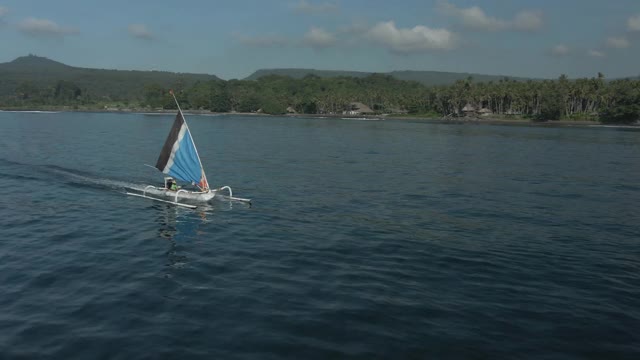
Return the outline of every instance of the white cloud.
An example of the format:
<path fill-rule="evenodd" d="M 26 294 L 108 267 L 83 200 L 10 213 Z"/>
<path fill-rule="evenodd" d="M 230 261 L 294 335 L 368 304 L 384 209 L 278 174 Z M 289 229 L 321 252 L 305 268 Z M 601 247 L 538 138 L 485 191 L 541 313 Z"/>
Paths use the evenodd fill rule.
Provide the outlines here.
<path fill-rule="evenodd" d="M 542 16 L 542 12 L 538 11 L 532 11 L 526 10 L 518 13 L 515 17 L 512 23 L 513 27 L 518 30 L 529 31 L 537 30 L 541 28 L 543 24 Z"/>
<path fill-rule="evenodd" d="M 394 53 L 403 54 L 416 53 L 434 50 L 450 50 L 456 47 L 456 35 L 448 30 L 444 29 L 434 29 L 420 25 L 410 28 L 398 28 L 393 21 L 380 22 L 373 26 L 360 23 L 347 27 L 338 28 L 335 32 L 318 27 L 312 27 L 301 37 L 291 38 L 275 35 L 249 36 L 234 34 L 235 40 L 247 46 L 258 47 L 309 47 L 317 49 L 332 47 L 349 47 L 370 45 L 383 47 Z"/>
<path fill-rule="evenodd" d="M 630 43 L 626 38 L 622 37 L 609 37 L 606 42 L 607 46 L 612 47 L 610 48 L 622 49 L 630 47 Z"/>
<path fill-rule="evenodd" d="M 601 58 L 606 56 L 606 54 L 602 52 L 597 50 L 592 49 L 588 51 L 588 55 L 595 58 Z"/>
<path fill-rule="evenodd" d="M 134 37 L 142 39 L 149 40 L 153 39 L 154 37 L 153 33 L 143 24 L 132 24 L 128 26 L 128 33 Z"/>
<path fill-rule="evenodd" d="M 520 12 L 515 15 L 514 19 L 510 20 L 501 19 L 487 15 L 480 7 L 476 6 L 465 8 L 461 8 L 454 5 L 445 0 L 438 0 L 438 9 L 446 15 L 456 18 L 466 27 L 472 29 L 488 31 L 518 30 L 523 31 L 529 31 L 536 30 L 542 27 L 543 22 L 542 17 L 542 12 L 537 11 L 525 10 Z"/>
<path fill-rule="evenodd" d="M 563 44 L 558 44 L 551 49 L 551 54 L 557 56 L 565 56 L 569 54 L 571 52 L 570 51 L 569 47 Z"/>
<path fill-rule="evenodd" d="M 336 43 L 336 37 L 331 33 L 321 28 L 312 27 L 303 37 L 302 44 L 308 46 L 315 48 L 324 48 L 332 46 Z"/>
<path fill-rule="evenodd" d="M 629 18 L 627 23 L 629 32 L 630 31 L 640 31 L 640 14 L 638 14 Z"/>
<path fill-rule="evenodd" d="M 504 29 L 508 26 L 507 22 L 496 18 L 487 16 L 482 9 L 476 6 L 465 8 L 459 8 L 454 5 L 449 3 L 445 0 L 439 1 L 438 5 L 440 10 L 447 15 L 457 17 L 466 27 L 478 29 L 495 31 Z"/>
<path fill-rule="evenodd" d="M 337 44 L 338 40 L 334 34 L 324 29 L 316 27 L 311 27 L 309 31 L 302 36 L 302 38 L 294 39 L 273 34 L 269 34 L 258 36 L 249 36 L 233 34 L 237 41 L 247 46 L 256 47 L 284 47 L 295 46 L 310 47 L 319 49 L 333 46 Z"/>
<path fill-rule="evenodd" d="M 306 0 L 300 0 L 297 4 L 293 5 L 294 11 L 298 13 L 311 14 L 317 14 L 337 12 L 339 11 L 338 5 L 334 3 L 324 2 L 325 3 L 315 4 L 311 3 Z"/>
<path fill-rule="evenodd" d="M 60 37 L 80 33 L 77 29 L 61 26 L 51 20 L 45 19 L 41 19 L 30 17 L 18 24 L 18 29 L 28 35 L 38 37 Z"/>
<path fill-rule="evenodd" d="M 412 28 L 397 28 L 392 20 L 387 22 L 381 22 L 376 25 L 367 32 L 368 38 L 374 42 L 386 47 L 392 51 L 398 53 L 409 53 L 422 52 L 430 50 L 447 50 L 455 48 L 455 35 L 451 32 L 445 29 L 433 29 L 419 25 Z"/>

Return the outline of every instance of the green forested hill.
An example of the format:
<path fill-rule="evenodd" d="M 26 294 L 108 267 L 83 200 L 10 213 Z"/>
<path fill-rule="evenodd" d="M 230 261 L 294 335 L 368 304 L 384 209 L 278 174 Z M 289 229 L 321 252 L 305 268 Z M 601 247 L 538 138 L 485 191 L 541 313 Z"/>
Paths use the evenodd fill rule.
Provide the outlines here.
<path fill-rule="evenodd" d="M 7 63 L 0 63 L 0 97 L 13 96 L 17 90 L 21 92 L 37 89 L 54 88 L 59 87 L 60 81 L 64 81 L 66 86 L 77 87 L 85 99 L 128 100 L 137 100 L 142 99 L 145 85 L 156 84 L 165 87 L 187 87 L 192 85 L 197 81 L 220 80 L 216 76 L 205 74 L 175 73 L 160 71 L 135 71 L 113 70 L 82 68 L 69 66 L 46 58 L 33 55 L 21 57 Z"/>
<path fill-rule="evenodd" d="M 525 78 L 511 77 L 497 75 L 488 75 L 468 73 L 445 72 L 433 71 L 394 71 L 382 74 L 389 75 L 399 80 L 416 81 L 427 86 L 450 85 L 459 80 L 464 80 L 470 77 L 479 82 L 498 81 L 507 78 L 511 80 L 524 81 L 529 79 Z M 348 71 L 319 70 L 313 69 L 293 69 L 283 68 L 281 69 L 260 69 L 249 76 L 244 80 L 256 80 L 264 76 L 273 75 L 288 76 L 296 79 L 300 79 L 308 75 L 314 75 L 323 78 L 339 77 L 343 76 L 350 77 L 363 78 L 373 74 L 368 72 Z"/>
<path fill-rule="evenodd" d="M 608 81 L 601 72 L 595 77 L 570 80 L 565 74 L 553 79 L 535 81 L 519 78 L 511 78 L 463 73 L 449 73 L 418 71 L 403 71 L 384 74 L 359 72 L 333 71 L 329 72 L 301 69 L 281 69 L 272 74 L 267 70 L 258 72 L 253 76 L 258 80 L 235 80 L 223 81 L 212 75 L 187 74 L 152 71 L 130 71 L 75 68 L 38 56 L 25 56 L 0 66 L 0 109 L 143 109 L 147 110 L 176 108 L 168 89 L 173 89 L 184 109 L 210 110 L 216 112 L 259 112 L 271 114 L 296 113 L 339 115 L 366 114 L 406 114 L 424 116 L 468 116 L 516 117 L 522 119 L 551 120 L 564 119 L 597 120 L 614 123 L 632 123 L 640 120 L 640 80 L 628 78 Z"/>
<path fill-rule="evenodd" d="M 476 82 L 485 82 L 498 81 L 506 79 L 518 81 L 525 81 L 529 80 L 528 78 L 504 76 L 498 75 L 489 75 L 469 73 L 446 72 L 432 71 L 394 71 L 387 74 L 400 80 L 416 81 L 428 86 L 433 85 L 450 85 L 455 83 L 456 81 L 471 78 Z"/>
<path fill-rule="evenodd" d="M 278 68 L 274 69 L 261 69 L 256 71 L 243 80 L 258 80 L 259 78 L 271 75 L 286 76 L 296 79 L 301 79 L 308 75 L 314 75 L 322 78 L 337 77 L 346 77 L 363 78 L 372 74 L 368 72 L 351 71 L 329 70 L 322 70 L 299 68 Z"/>

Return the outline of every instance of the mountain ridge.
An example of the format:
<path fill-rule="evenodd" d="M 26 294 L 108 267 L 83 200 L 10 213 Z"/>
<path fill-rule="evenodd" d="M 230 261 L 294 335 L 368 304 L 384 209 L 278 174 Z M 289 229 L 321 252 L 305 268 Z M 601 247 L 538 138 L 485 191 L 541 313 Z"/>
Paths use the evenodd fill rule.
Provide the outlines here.
<path fill-rule="evenodd" d="M 187 88 L 198 82 L 225 81 L 215 75 L 209 74 L 186 73 L 152 70 L 123 70 L 74 67 L 45 57 L 29 54 L 4 63 L 0 63 L 0 98 L 12 98 L 18 93 L 24 93 L 20 88 L 52 89 L 59 85 L 61 81 L 68 82 L 80 89 L 85 99 L 93 101 L 98 99 L 124 101 L 143 99 L 149 87 L 183 89 Z M 298 68 L 274 68 L 270 69 L 260 69 L 243 79 L 251 81 L 270 75 L 286 76 L 299 79 L 311 74 L 322 78 L 341 77 L 349 77 L 362 78 L 375 74 L 387 75 L 398 80 L 414 81 L 426 86 L 445 86 L 470 77 L 476 82 L 498 82 L 504 79 L 520 81 L 539 81 L 544 79 L 459 72 L 400 70 L 388 72 L 371 72 L 340 70 L 325 70 Z M 625 79 L 636 79 L 640 78 L 636 76 Z"/>
<path fill-rule="evenodd" d="M 149 72 L 158 73 L 181 74 L 196 75 L 209 76 L 213 76 L 221 80 L 222 79 L 213 74 L 201 73 L 179 72 L 160 70 L 135 70 L 117 69 L 99 68 L 81 67 L 69 65 L 51 59 L 47 57 L 46 57 L 31 54 L 18 57 L 13 60 L 8 62 L 0 63 L 0 68 L 12 68 L 17 69 L 29 66 L 36 66 L 40 68 L 51 68 L 85 70 L 115 71 L 132 72 L 140 72 L 144 73 Z"/>
<path fill-rule="evenodd" d="M 62 80 L 72 82 L 85 91 L 95 97 L 105 97 L 111 99 L 140 99 L 143 93 L 145 85 L 152 84 L 157 84 L 164 87 L 170 87 L 179 84 L 189 86 L 198 81 L 222 80 L 218 77 L 210 74 L 178 73 L 165 71 L 147 70 L 125 70 L 86 68 L 70 66 L 48 58 L 30 54 L 26 56 L 19 57 L 10 62 L 0 63 L 0 96 L 10 96 L 20 84 L 27 83 L 37 87 L 54 87 L 57 82 Z"/>

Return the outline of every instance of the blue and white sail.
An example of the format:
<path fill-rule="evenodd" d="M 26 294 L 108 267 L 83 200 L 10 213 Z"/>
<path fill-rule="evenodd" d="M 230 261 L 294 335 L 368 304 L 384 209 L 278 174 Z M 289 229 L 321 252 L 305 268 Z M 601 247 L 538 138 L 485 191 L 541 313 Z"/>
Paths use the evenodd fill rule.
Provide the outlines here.
<path fill-rule="evenodd" d="M 171 130 L 166 140 L 159 157 L 156 166 L 162 172 L 182 181 L 197 185 L 203 191 L 208 191 L 209 187 L 207 179 L 203 168 L 190 132 L 181 110 L 179 109 Z"/>

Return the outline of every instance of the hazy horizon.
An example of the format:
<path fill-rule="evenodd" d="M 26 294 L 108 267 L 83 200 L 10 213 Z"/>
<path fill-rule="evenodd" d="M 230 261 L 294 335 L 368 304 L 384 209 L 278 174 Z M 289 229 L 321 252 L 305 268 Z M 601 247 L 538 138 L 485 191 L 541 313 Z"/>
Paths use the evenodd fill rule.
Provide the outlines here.
<path fill-rule="evenodd" d="M 462 70 L 457 72 L 453 71 L 427 70 L 403 69 L 391 70 L 386 72 L 376 71 L 351 70 L 337 69 L 300 68 L 289 68 L 285 67 L 279 68 L 260 68 L 255 70 L 244 76 L 236 78 L 224 78 L 214 73 L 177 72 L 169 70 L 155 69 L 133 69 L 97 68 L 78 66 L 72 64 L 68 64 L 39 54 L 27 54 L 6 62 L 0 62 L 0 65 L 12 62 L 20 58 L 32 56 L 43 58 L 69 66 L 82 69 L 112 70 L 127 71 L 153 71 L 175 73 L 180 74 L 213 75 L 225 81 L 232 80 L 242 80 L 247 78 L 259 71 L 293 70 L 291 71 L 302 70 L 336 72 L 345 72 L 349 73 L 353 72 L 364 73 L 371 73 L 386 74 L 396 72 L 427 72 L 476 75 L 500 77 L 503 76 L 514 79 L 516 78 L 538 80 L 551 80 L 556 79 L 564 74 L 559 74 L 553 77 L 540 77 L 536 78 L 523 76 L 516 74 L 496 74 L 478 73 Z M 639 77 L 637 75 L 631 75 L 613 78 L 604 74 L 607 79 L 618 79 Z M 597 77 L 598 73 L 588 75 L 579 78 L 592 78 Z M 570 79 L 577 79 L 578 77 L 570 77 Z"/>
<path fill-rule="evenodd" d="M 110 2 L 88 1 L 59 4 L 38 0 L 0 0 L 0 40 L 7 45 L 0 56 L 0 62 L 8 62 L 30 53 L 77 67 L 125 70 L 148 70 L 212 74 L 224 79 L 243 79 L 258 70 L 283 68 L 372 72 L 411 71 L 434 71 L 536 78 L 557 78 L 561 73 L 573 77 L 592 77 L 602 71 L 608 78 L 631 77 L 640 75 L 635 59 L 640 58 L 640 1 L 620 0 L 614 3 L 597 0 L 568 0 L 563 2 L 526 0 L 515 2 L 500 0 L 440 0 L 426 1 L 410 0 L 392 3 L 376 0 L 331 1 L 319 0 L 266 1 L 248 0 L 232 3 L 213 3 L 202 0 L 194 0 L 186 4 L 147 1 L 129 2 L 118 0 Z"/>

